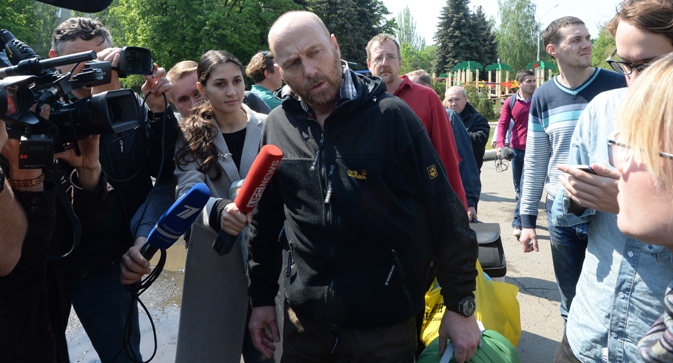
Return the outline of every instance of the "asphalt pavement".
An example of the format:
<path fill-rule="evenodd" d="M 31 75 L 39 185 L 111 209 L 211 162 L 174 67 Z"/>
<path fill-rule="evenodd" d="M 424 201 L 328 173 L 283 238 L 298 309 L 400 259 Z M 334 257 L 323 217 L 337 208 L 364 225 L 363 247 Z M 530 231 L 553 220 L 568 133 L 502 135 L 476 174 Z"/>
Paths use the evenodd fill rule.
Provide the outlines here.
<path fill-rule="evenodd" d="M 492 151 L 487 151 L 481 175 L 482 185 L 481 201 L 478 207 L 478 217 L 480 221 L 500 224 L 507 265 L 507 274 L 504 280 L 519 287 L 518 299 L 520 307 L 522 335 L 517 348 L 522 363 L 551 363 L 554 352 L 562 337 L 563 331 L 563 320 L 560 316 L 559 307 L 559 295 L 553 273 L 544 206 L 540 203 L 538 223 L 538 234 L 540 242 L 540 252 L 523 253 L 520 245 L 514 236 L 510 225 L 515 204 L 515 195 L 512 183 L 511 170 L 497 173 Z M 179 243 L 168 250 L 168 262 L 166 268 L 157 281 L 140 299 L 146 304 L 154 323 L 157 334 L 157 351 L 152 363 L 173 363 L 176 348 L 180 298 L 182 286 L 185 252 L 184 244 Z M 73 310 L 68 331 L 70 357 L 72 362 L 96 363 L 100 362 Z M 151 356 L 155 347 L 152 328 L 146 315 L 141 312 L 141 351 L 145 360 Z"/>

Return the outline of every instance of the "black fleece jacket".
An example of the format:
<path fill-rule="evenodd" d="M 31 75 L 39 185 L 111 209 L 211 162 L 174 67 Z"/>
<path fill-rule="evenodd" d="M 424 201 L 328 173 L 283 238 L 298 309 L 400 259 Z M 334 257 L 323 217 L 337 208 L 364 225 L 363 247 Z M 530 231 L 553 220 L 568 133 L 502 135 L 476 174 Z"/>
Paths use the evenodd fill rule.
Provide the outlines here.
<path fill-rule="evenodd" d="M 371 79 L 351 73 L 358 94 L 355 100 L 341 100 L 321 128 L 293 97 L 286 97 L 281 108 L 274 109 L 268 117 L 260 143 L 277 145 L 284 153 L 283 160 L 255 210 L 249 234 L 250 262 L 250 295 L 253 306 L 273 306 L 281 264 L 281 245 L 276 241 L 283 226 L 289 250 L 288 266 L 284 269 L 286 299 L 295 311 L 329 327 L 358 328 L 390 325 L 410 318 L 424 308 L 425 283 L 431 259 L 438 265 L 438 278 L 446 304 L 455 303 L 463 297 L 472 295 L 475 288 L 477 243 L 461 203 L 449 184 L 443 167 L 420 121 L 403 101 L 386 93 L 381 79 Z"/>

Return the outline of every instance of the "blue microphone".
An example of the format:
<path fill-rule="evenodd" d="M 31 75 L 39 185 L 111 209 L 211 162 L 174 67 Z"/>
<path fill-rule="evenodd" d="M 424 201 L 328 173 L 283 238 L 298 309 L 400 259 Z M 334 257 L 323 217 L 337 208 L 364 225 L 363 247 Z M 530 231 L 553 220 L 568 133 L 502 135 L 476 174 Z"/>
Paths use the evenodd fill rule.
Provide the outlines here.
<path fill-rule="evenodd" d="M 156 224 L 147 237 L 147 241 L 140 251 L 144 258 L 148 260 L 160 249 L 164 250 L 168 248 L 180 238 L 191 226 L 209 200 L 210 194 L 208 187 L 203 183 L 196 184 L 173 204 L 159 219 Z"/>

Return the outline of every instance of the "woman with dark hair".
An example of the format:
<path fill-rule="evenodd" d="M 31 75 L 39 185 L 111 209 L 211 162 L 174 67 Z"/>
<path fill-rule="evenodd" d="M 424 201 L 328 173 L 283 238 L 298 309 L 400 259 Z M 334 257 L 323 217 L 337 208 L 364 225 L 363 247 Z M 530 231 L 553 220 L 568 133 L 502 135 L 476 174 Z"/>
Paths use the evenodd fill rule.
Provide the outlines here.
<path fill-rule="evenodd" d="M 220 229 L 233 236 L 241 234 L 247 222 L 246 215 L 239 211 L 229 191 L 233 183 L 246 177 L 258 151 L 262 125 L 266 116 L 255 112 L 242 103 L 244 96 L 244 67 L 230 52 L 210 50 L 199 59 L 197 70 L 197 88 L 206 101 L 181 123 L 182 134 L 177 146 L 175 158 L 178 183 L 176 196 L 180 197 L 194 185 L 202 181 L 208 186 L 212 196 L 191 230 L 186 264 L 176 358 L 176 362 L 239 362 L 242 350 L 249 302 L 247 294 L 247 280 L 245 264 L 247 253 L 239 238 L 229 253 L 221 256 L 211 247 Z"/>

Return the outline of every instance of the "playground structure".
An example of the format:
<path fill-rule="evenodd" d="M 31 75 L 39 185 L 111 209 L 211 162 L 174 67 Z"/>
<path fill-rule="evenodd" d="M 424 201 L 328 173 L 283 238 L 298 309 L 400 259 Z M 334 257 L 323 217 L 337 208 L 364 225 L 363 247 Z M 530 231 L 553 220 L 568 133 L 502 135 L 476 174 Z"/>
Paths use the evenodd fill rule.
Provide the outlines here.
<path fill-rule="evenodd" d="M 454 66 L 450 73 L 440 75 L 434 80 L 446 80 L 446 89 L 452 86 L 464 86 L 472 83 L 482 93 L 487 94 L 489 98 L 495 101 L 498 108 L 505 99 L 514 93 L 518 87 L 516 79 L 509 80 L 515 76 L 516 72 L 509 65 L 502 63 L 494 63 L 485 67 L 476 61 L 463 61 Z M 552 62 L 546 61 L 530 62 L 526 68 L 534 71 L 537 85 L 539 86 L 546 81 L 551 79 L 556 68 Z M 480 71 L 488 71 L 487 80 L 480 80 Z"/>

